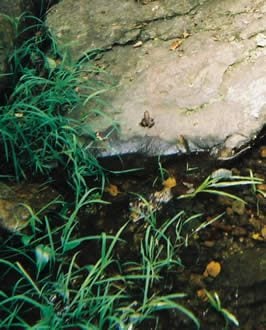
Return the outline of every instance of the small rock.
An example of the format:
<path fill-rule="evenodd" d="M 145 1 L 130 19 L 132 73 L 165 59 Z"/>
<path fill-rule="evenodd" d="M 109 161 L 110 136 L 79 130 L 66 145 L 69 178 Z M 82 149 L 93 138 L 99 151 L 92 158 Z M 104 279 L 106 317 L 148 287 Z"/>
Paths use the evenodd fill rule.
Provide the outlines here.
<path fill-rule="evenodd" d="M 226 196 L 221 196 L 223 195 L 219 196 L 218 196 L 217 200 L 218 204 L 226 206 L 231 206 L 233 202 L 234 201 L 230 198 Z"/>
<path fill-rule="evenodd" d="M 235 227 L 234 229 L 233 227 L 232 234 L 234 236 L 240 237 L 242 236 L 246 236 L 247 234 L 247 230 L 245 228 L 241 227 Z"/>
<path fill-rule="evenodd" d="M 262 33 L 259 33 L 256 37 L 256 43 L 258 47 L 266 47 L 266 35 Z"/>
<path fill-rule="evenodd" d="M 234 213 L 232 208 L 231 207 L 227 207 L 226 209 L 226 213 L 228 216 L 232 216 L 233 214 Z"/>
<path fill-rule="evenodd" d="M 211 248 L 214 247 L 215 243 L 215 241 L 207 240 L 203 242 L 204 246 L 209 247 L 207 248 Z"/>
<path fill-rule="evenodd" d="M 224 168 L 220 168 L 216 170 L 211 173 L 211 178 L 216 179 L 229 179 L 231 178 L 233 174 L 232 171 Z"/>
<path fill-rule="evenodd" d="M 204 288 L 205 286 L 204 281 L 203 283 L 204 277 L 204 276 L 200 274 L 196 274 L 192 273 L 191 275 L 190 273 L 190 283 L 195 287 L 200 288 Z"/>
<path fill-rule="evenodd" d="M 259 153 L 261 158 L 266 158 L 266 146 L 262 146 L 260 149 Z"/>
<path fill-rule="evenodd" d="M 262 225 L 260 220 L 252 216 L 249 220 L 249 223 L 253 226 L 256 231 L 262 230 L 261 229 Z"/>
<path fill-rule="evenodd" d="M 242 201 L 237 200 L 233 201 L 232 205 L 232 209 L 234 212 L 235 213 L 239 215 L 244 215 L 246 210 L 245 207 L 245 203 Z"/>

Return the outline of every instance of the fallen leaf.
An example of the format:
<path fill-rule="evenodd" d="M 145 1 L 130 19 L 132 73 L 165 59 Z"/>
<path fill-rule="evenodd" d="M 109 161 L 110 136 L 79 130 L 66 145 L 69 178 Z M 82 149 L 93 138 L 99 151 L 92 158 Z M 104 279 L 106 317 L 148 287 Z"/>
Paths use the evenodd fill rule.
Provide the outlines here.
<path fill-rule="evenodd" d="M 266 239 L 266 226 L 264 226 L 261 230 L 261 235 L 265 241 Z"/>
<path fill-rule="evenodd" d="M 214 278 L 216 277 L 220 274 L 221 270 L 221 265 L 220 263 L 215 261 L 211 261 L 206 267 L 206 268 L 203 274 L 204 277 L 209 277 L 209 276 Z"/>
<path fill-rule="evenodd" d="M 183 34 L 183 38 L 185 39 L 189 37 L 190 35 L 191 37 L 191 33 L 190 33 L 186 31 L 184 31 Z"/>
<path fill-rule="evenodd" d="M 112 184 L 109 185 L 109 186 L 105 188 L 105 191 L 109 193 L 110 195 L 114 197 L 118 195 L 120 192 L 117 186 Z"/>
<path fill-rule="evenodd" d="M 176 40 L 172 42 L 169 48 L 169 50 L 173 51 L 180 47 L 183 42 L 183 39 L 176 39 Z"/>
<path fill-rule="evenodd" d="M 259 154 L 260 152 L 260 157 L 262 158 L 266 158 L 266 146 L 262 146 L 260 149 Z"/>
<path fill-rule="evenodd" d="M 206 302 L 208 299 L 207 295 L 206 294 L 206 290 L 204 289 L 200 289 L 196 292 L 198 299 L 199 297 L 202 301 Z"/>
<path fill-rule="evenodd" d="M 251 237 L 253 240 L 262 241 L 263 239 L 259 233 L 253 233 L 251 236 Z"/>
<path fill-rule="evenodd" d="M 266 184 L 258 184 L 257 187 L 257 189 L 263 192 L 266 192 Z"/>
<path fill-rule="evenodd" d="M 164 181 L 163 182 L 163 186 L 166 188 L 172 188 L 176 186 L 176 179 L 174 177 L 170 177 Z"/>
<path fill-rule="evenodd" d="M 142 46 L 143 44 L 143 42 L 141 41 L 136 42 L 135 45 L 134 43 L 132 47 L 134 48 L 138 48 Z"/>

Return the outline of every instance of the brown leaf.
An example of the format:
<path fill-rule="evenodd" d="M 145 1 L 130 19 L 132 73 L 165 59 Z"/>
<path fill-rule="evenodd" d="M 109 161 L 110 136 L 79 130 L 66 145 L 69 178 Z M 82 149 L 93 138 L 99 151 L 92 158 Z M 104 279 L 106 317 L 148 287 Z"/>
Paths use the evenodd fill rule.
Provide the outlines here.
<path fill-rule="evenodd" d="M 169 48 L 169 50 L 173 51 L 180 47 L 183 42 L 183 39 L 176 39 L 176 40 L 172 42 Z"/>
<path fill-rule="evenodd" d="M 108 184 L 110 185 L 106 187 L 105 190 L 107 192 L 112 196 L 114 197 L 118 195 L 120 192 L 117 186 L 112 184 Z"/>
<path fill-rule="evenodd" d="M 220 263 L 215 261 L 211 261 L 206 267 L 206 268 L 203 274 L 205 278 L 206 277 L 210 277 L 209 276 L 214 278 L 218 276 L 220 274 L 221 270 L 221 265 Z"/>
<path fill-rule="evenodd" d="M 197 290 L 197 294 L 196 292 L 198 298 L 199 298 L 203 301 L 205 302 L 208 301 L 208 297 L 207 297 L 205 289 L 201 289 Z"/>
<path fill-rule="evenodd" d="M 166 188 L 172 188 L 176 186 L 176 179 L 174 177 L 170 177 L 164 181 L 163 182 L 163 186 Z"/>
<path fill-rule="evenodd" d="M 138 48 L 142 46 L 143 44 L 143 42 L 142 41 L 138 41 L 134 44 L 133 45 L 132 47 L 134 48 Z"/>

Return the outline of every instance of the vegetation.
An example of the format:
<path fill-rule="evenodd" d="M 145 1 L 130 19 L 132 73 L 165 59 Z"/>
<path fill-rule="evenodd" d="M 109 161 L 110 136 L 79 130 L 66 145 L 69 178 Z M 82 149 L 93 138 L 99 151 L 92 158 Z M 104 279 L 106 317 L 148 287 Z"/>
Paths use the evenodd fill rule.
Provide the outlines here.
<path fill-rule="evenodd" d="M 228 329 L 229 324 L 232 323 L 236 326 L 239 326 L 239 323 L 235 316 L 225 308 L 223 308 L 218 294 L 215 292 L 212 294 L 206 290 L 205 291 L 211 306 L 219 313 L 222 315 L 226 323 L 225 326 L 224 330 Z"/>
<path fill-rule="evenodd" d="M 18 181 L 33 175 L 42 175 L 47 178 L 57 168 L 64 169 L 66 179 L 74 194 L 74 201 L 53 201 L 58 206 L 56 214 L 31 213 L 30 225 L 27 232 L 3 235 L 0 240 L 0 263 L 1 273 L 0 296 L 0 328 L 5 329 L 17 328 L 30 329 L 133 329 L 158 317 L 164 310 L 176 310 L 190 320 L 193 328 L 200 328 L 199 321 L 191 311 L 183 305 L 186 294 L 182 292 L 162 292 L 161 285 L 166 275 L 183 267 L 179 254 L 179 248 L 188 240 L 183 235 L 183 227 L 201 216 L 197 214 L 189 217 L 182 211 L 160 223 L 155 212 L 150 207 L 149 212 L 145 213 L 143 239 L 135 243 L 137 254 L 121 255 L 120 250 L 126 243 L 125 233 L 131 221 L 125 221 L 119 230 L 112 235 L 104 232 L 93 235 L 89 232 L 82 235 L 79 229 L 79 215 L 81 211 L 96 204 L 104 204 L 100 193 L 103 189 L 106 174 L 89 148 L 83 149 L 79 138 L 82 133 L 83 124 L 66 115 L 85 103 L 92 101 L 97 110 L 98 97 L 109 87 L 97 79 L 86 79 L 98 70 L 92 65 L 85 71 L 81 63 L 73 65 L 62 55 L 53 38 L 39 19 L 32 18 L 37 23 L 27 29 L 33 35 L 16 49 L 10 57 L 11 76 L 14 89 L 7 96 L 5 103 L 0 106 L 0 143 L 4 157 L 2 168 L 12 166 L 12 171 L 4 174 L 14 175 Z M 254 178 L 215 176 L 211 175 L 194 192 L 180 197 L 194 197 L 202 192 L 237 197 L 218 189 L 244 184 L 256 185 L 259 181 Z M 238 325 L 236 318 L 226 309 L 222 308 L 218 295 L 207 294 L 211 305 L 224 316 L 226 320 Z M 94 178 L 100 188 L 88 187 L 88 177 Z M 87 132 L 92 142 L 97 138 L 94 131 L 86 127 Z M 161 179 L 165 178 L 166 173 L 160 164 Z M 201 225 L 198 230 L 217 218 Z"/>
<path fill-rule="evenodd" d="M 119 260 L 115 255 L 116 246 L 122 242 L 121 235 L 127 223 L 114 235 L 101 234 L 81 237 L 77 229 L 79 211 L 90 204 L 102 203 L 96 190 L 87 188 L 87 177 L 100 178 L 103 186 L 105 176 L 103 170 L 92 153 L 82 147 L 79 140 L 83 124 L 65 115 L 73 111 L 79 106 L 92 100 L 96 105 L 98 96 L 107 88 L 100 81 L 88 80 L 86 76 L 96 69 L 92 66 L 85 73 L 81 63 L 71 66 L 59 51 L 53 39 L 39 19 L 33 18 L 37 22 L 27 30 L 33 36 L 16 48 L 9 58 L 11 82 L 14 88 L 0 107 L 0 142 L 4 157 L 3 169 L 13 167 L 7 175 L 14 175 L 18 181 L 33 175 L 49 176 L 55 168 L 63 168 L 70 186 L 75 194 L 75 203 L 53 201 L 61 205 L 56 215 L 44 216 L 33 212 L 30 221 L 30 232 L 19 233 L 1 238 L 1 252 L 0 256 L 1 272 L 0 304 L 1 328 L 8 329 L 13 327 L 39 329 L 61 329 L 75 327 L 82 329 L 98 329 L 111 328 L 128 329 L 150 318 L 155 312 L 171 308 L 186 314 L 199 329 L 199 322 L 191 312 L 177 302 L 186 295 L 182 293 L 172 293 L 161 296 L 160 292 L 156 293 L 152 289 L 161 279 L 162 270 L 182 265 L 176 253 L 176 244 L 180 239 L 180 230 L 175 231 L 177 235 L 172 243 L 165 233 L 169 226 L 180 222 L 181 213 L 161 227 L 157 228 L 154 214 L 146 215 L 148 224 L 144 241 L 140 246 L 140 257 L 138 261 Z M 93 257 L 91 262 L 83 264 L 82 249 L 87 242 L 91 242 L 94 250 L 100 252 L 98 257 Z M 91 129 L 90 134 L 91 141 L 95 140 L 95 134 Z M 50 50 L 46 54 L 44 50 L 48 45 Z M 51 225 L 55 219 L 58 226 Z"/>
<path fill-rule="evenodd" d="M 173 225 L 179 228 L 183 213 L 178 214 L 175 218 L 157 228 L 153 214 L 146 231 L 144 242 L 140 244 L 140 256 L 138 262 L 123 261 L 117 258 L 116 246 L 123 243 L 121 236 L 128 222 L 114 235 L 103 234 L 92 236 L 78 237 L 75 229 L 77 225 L 76 215 L 80 208 L 91 202 L 88 198 L 91 192 L 89 191 L 80 204 L 69 214 L 69 208 L 63 208 L 59 214 L 62 225 L 52 229 L 48 218 L 44 218 L 45 226 L 44 230 L 39 230 L 38 225 L 42 223 L 41 219 L 34 214 L 32 224 L 33 235 L 29 236 L 21 234 L 21 241 L 13 247 L 10 240 L 3 242 L 1 246 L 1 252 L 2 280 L 6 282 L 13 278 L 18 278 L 15 284 L 0 292 L 2 298 L 0 303 L 1 317 L 1 328 L 7 329 L 15 325 L 21 328 L 28 328 L 33 325 L 33 329 L 64 329 L 75 327 L 82 329 L 101 329 L 110 328 L 128 329 L 139 324 L 148 319 L 156 312 L 167 309 L 176 309 L 188 316 L 199 329 L 199 322 L 191 312 L 177 302 L 181 298 L 185 297 L 185 293 L 174 293 L 163 295 L 154 293 L 154 288 L 162 279 L 161 275 L 164 270 L 182 266 L 175 249 L 180 244 L 179 229 L 174 241 L 170 240 L 166 233 L 168 226 Z M 86 252 L 82 252 L 88 242 L 96 255 L 99 250 L 99 258 L 92 263 L 83 264 Z"/>
<path fill-rule="evenodd" d="M 67 179 L 78 197 L 85 192 L 86 188 L 85 178 L 92 176 L 104 179 L 103 170 L 92 153 L 84 150 L 79 139 L 83 128 L 83 124 L 65 115 L 70 113 L 81 104 L 89 102 L 92 98 L 97 104 L 97 97 L 106 87 L 100 82 L 87 80 L 86 76 L 96 69 L 91 66 L 87 70 L 81 69 L 82 63 L 72 66 L 67 63 L 67 59 L 63 58 L 52 37 L 47 31 L 40 20 L 36 18 L 31 18 L 36 20 L 36 24 L 26 29 L 34 35 L 21 45 L 10 55 L 9 61 L 14 88 L 4 105 L 0 106 L 0 142 L 7 166 L 12 164 L 16 180 L 24 179 L 33 174 L 49 175 L 55 167 L 65 168 Z M 91 141 L 95 140 L 95 133 L 86 126 L 86 134 L 90 137 Z M 43 47 L 50 45 L 50 52 L 45 55 Z M 19 40 L 20 34 L 16 36 Z"/>

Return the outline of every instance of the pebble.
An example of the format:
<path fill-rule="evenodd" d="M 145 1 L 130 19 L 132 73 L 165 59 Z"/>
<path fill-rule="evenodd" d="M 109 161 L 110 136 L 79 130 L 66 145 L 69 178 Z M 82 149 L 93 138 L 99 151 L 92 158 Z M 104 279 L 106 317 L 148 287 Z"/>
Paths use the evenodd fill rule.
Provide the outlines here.
<path fill-rule="evenodd" d="M 247 230 L 245 228 L 241 227 L 236 227 L 232 229 L 232 235 L 235 236 L 239 237 L 244 236 L 248 235 L 247 234 Z"/>
<path fill-rule="evenodd" d="M 226 206 L 231 206 L 233 201 L 232 202 L 232 198 L 226 197 L 228 196 L 219 195 L 217 199 L 218 204 Z"/>
<path fill-rule="evenodd" d="M 211 248 L 214 247 L 215 243 L 215 241 L 207 240 L 203 242 L 204 246 L 209 247 L 207 248 Z"/>
<path fill-rule="evenodd" d="M 262 227 L 261 221 L 253 216 L 249 219 L 249 223 L 253 226 L 253 228 L 257 231 L 261 230 L 261 225 Z"/>
<path fill-rule="evenodd" d="M 259 151 L 260 157 L 262 158 L 266 158 L 266 146 L 262 146 Z"/>
<path fill-rule="evenodd" d="M 226 213 L 228 216 L 232 216 L 233 214 L 234 213 L 232 208 L 231 207 L 227 207 L 226 209 Z"/>
<path fill-rule="evenodd" d="M 239 215 L 241 215 L 245 214 L 245 203 L 241 201 L 237 200 L 233 201 L 232 205 L 232 209 L 234 212 L 235 213 Z"/>

